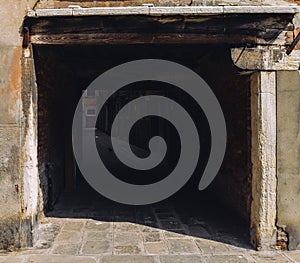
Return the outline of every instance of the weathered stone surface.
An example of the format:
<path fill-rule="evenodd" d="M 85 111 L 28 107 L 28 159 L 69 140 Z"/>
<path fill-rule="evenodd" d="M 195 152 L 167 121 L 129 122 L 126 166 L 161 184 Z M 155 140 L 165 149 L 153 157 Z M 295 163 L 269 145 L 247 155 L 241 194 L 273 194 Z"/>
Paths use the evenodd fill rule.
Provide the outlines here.
<path fill-rule="evenodd" d="M 30 256 L 28 262 L 29 263 L 55 263 L 59 262 L 70 263 L 83 263 L 81 262 L 88 263 L 96 263 L 96 259 L 92 257 L 79 256 L 79 257 L 74 256 L 52 255 L 39 255 L 37 256 Z"/>
<path fill-rule="evenodd" d="M 164 256 L 160 256 L 161 263 L 197 263 L 206 262 L 202 256 L 196 255 L 186 255 L 182 256 L 178 255 L 168 255 Z"/>
<path fill-rule="evenodd" d="M 196 246 L 193 242 L 192 240 L 178 239 L 170 239 L 167 241 L 170 252 L 170 253 L 174 254 L 181 253 L 197 253 L 198 251 L 197 247 Z"/>
<path fill-rule="evenodd" d="M 85 234 L 86 241 L 87 240 L 112 240 L 112 232 L 108 231 L 87 231 Z"/>
<path fill-rule="evenodd" d="M 55 241 L 70 242 L 76 242 L 80 239 L 81 233 L 76 231 L 63 231 L 56 237 Z"/>
<path fill-rule="evenodd" d="M 75 244 L 69 243 L 71 244 L 63 244 L 54 246 L 54 247 L 52 251 L 53 254 L 60 254 L 73 255 L 77 255 L 79 250 L 80 244 Z"/>
<path fill-rule="evenodd" d="M 224 253 L 228 253 L 229 251 L 229 250 L 225 244 L 221 242 L 217 242 L 205 239 L 197 239 L 195 240 L 198 247 L 203 253 L 204 254 L 213 254 Z"/>
<path fill-rule="evenodd" d="M 167 253 L 167 248 L 165 244 L 166 243 L 160 242 L 156 242 L 154 243 L 145 243 L 144 245 L 146 253 L 151 254 L 163 254 Z"/>
<path fill-rule="evenodd" d="M 248 261 L 245 257 L 241 256 L 236 256 L 224 255 L 220 256 L 222 255 L 218 256 L 212 256 L 208 258 L 205 258 L 206 262 L 209 263 L 248 263 Z"/>
<path fill-rule="evenodd" d="M 144 234 L 144 242 L 157 242 L 161 241 L 161 237 L 159 232 L 152 232 Z"/>
<path fill-rule="evenodd" d="M 35 15 L 36 16 L 49 16 L 47 17 L 54 16 L 71 16 L 73 13 L 71 8 L 67 9 L 40 9 L 36 10 Z M 31 14 L 30 12 L 29 14 Z"/>
<path fill-rule="evenodd" d="M 3 262 L 8 263 L 22 263 L 24 259 L 21 257 L 13 257 L 9 258 L 5 261 Z"/>
<path fill-rule="evenodd" d="M 71 8 L 58 8 L 38 9 L 34 12 L 30 11 L 27 15 L 30 17 L 40 17 L 63 16 L 76 16 L 99 15 L 105 16 L 108 15 L 151 15 L 155 16 L 164 15 L 205 15 L 228 14 L 260 14 L 264 13 L 271 14 L 294 14 L 300 11 L 300 7 L 287 5 L 283 6 L 211 6 L 187 6 L 190 2 L 179 0 L 181 1 L 174 0 L 170 1 L 166 0 L 160 0 L 160 6 L 139 6 L 117 7 L 111 7 Z"/>
<path fill-rule="evenodd" d="M 82 249 L 82 253 L 85 254 L 99 254 L 110 253 L 112 249 L 111 246 L 110 242 L 106 240 L 99 240 L 95 241 L 89 241 L 84 244 Z"/>
<path fill-rule="evenodd" d="M 86 229 L 89 231 L 108 231 L 111 227 L 112 229 L 112 225 L 111 223 L 103 222 L 91 221 L 86 224 Z"/>
<path fill-rule="evenodd" d="M 223 13 L 223 8 L 221 7 L 202 7 L 190 6 L 192 7 L 187 6 L 183 6 L 181 7 L 150 7 L 150 15 L 163 15 L 167 14 L 174 15 L 178 15 L 182 14 L 189 15 L 200 15 L 215 14 L 219 14 Z"/>
<path fill-rule="evenodd" d="M 117 222 L 115 223 L 114 224 L 114 230 L 117 232 L 134 232 L 139 231 L 139 225 L 131 223 L 125 222 Z"/>
<path fill-rule="evenodd" d="M 130 245 L 122 246 L 118 245 L 114 247 L 114 253 L 117 254 L 142 254 L 142 251 L 140 247 L 136 245 Z"/>
<path fill-rule="evenodd" d="M 130 255 L 128 256 L 104 256 L 102 259 L 102 263 L 121 263 L 119 262 L 126 263 L 157 263 L 157 262 L 154 257 L 150 256 L 142 256 L 134 255 L 136 256 Z"/>
<path fill-rule="evenodd" d="M 77 16 L 96 15 L 116 15 L 120 14 L 125 15 L 148 15 L 149 13 L 149 8 L 145 6 L 142 6 L 138 7 L 120 7 L 108 8 L 110 7 L 102 8 L 93 8 L 89 9 L 81 8 L 73 9 L 73 11 L 72 15 Z"/>
<path fill-rule="evenodd" d="M 124 245 L 136 245 L 140 243 L 141 242 L 141 238 L 139 234 L 140 233 L 129 233 L 115 232 L 114 235 L 115 245 L 123 246 Z"/>
<path fill-rule="evenodd" d="M 282 255 L 280 255 L 276 253 L 259 253 L 255 255 L 253 255 L 253 257 L 257 262 L 262 263 L 276 262 L 277 263 L 286 263 L 290 262 L 287 258 Z"/>
<path fill-rule="evenodd" d="M 231 54 L 233 62 L 236 66 L 242 69 L 251 70 L 298 70 L 300 66 L 300 55 L 299 51 L 295 51 L 288 55 L 286 54 L 286 50 L 278 48 L 259 48 L 234 48 L 231 50 Z M 276 44 L 284 45 L 286 41 L 285 37 L 280 40 L 279 38 Z"/>
<path fill-rule="evenodd" d="M 68 231 L 79 231 L 83 228 L 84 222 L 69 221 L 71 222 L 66 222 L 63 226 L 63 230 Z"/>
<path fill-rule="evenodd" d="M 270 249 L 276 245 L 276 228 L 275 224 L 276 218 L 276 189 L 277 185 L 276 172 L 276 130 L 277 126 L 276 121 L 276 72 L 258 72 L 251 75 L 251 111 L 252 119 L 251 123 L 252 131 L 252 193 L 251 222 L 251 243 L 258 249 Z"/>
<path fill-rule="evenodd" d="M 296 251 L 290 252 L 289 253 L 285 253 L 286 256 L 291 259 L 295 261 L 296 262 L 300 262 L 300 250 Z"/>

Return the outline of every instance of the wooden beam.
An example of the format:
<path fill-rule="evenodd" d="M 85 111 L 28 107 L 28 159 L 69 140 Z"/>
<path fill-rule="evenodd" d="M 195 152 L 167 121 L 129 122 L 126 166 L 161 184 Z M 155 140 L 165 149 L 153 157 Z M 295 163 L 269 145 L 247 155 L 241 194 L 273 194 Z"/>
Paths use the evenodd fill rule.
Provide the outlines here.
<path fill-rule="evenodd" d="M 138 15 L 134 16 L 106 16 L 66 17 L 28 18 L 23 25 L 29 28 L 32 44 L 39 44 L 76 45 L 83 44 L 89 45 L 96 44 L 134 44 L 157 43 L 191 43 L 208 44 L 253 45 L 259 44 L 268 45 L 290 45 L 293 39 L 286 37 L 287 33 L 293 32 L 294 28 L 292 24 L 293 15 L 289 14 L 276 14 L 271 16 L 263 14 L 216 16 L 203 16 L 199 17 L 193 16 L 184 17 L 180 16 L 173 16 L 155 17 Z"/>
<path fill-rule="evenodd" d="M 248 43 L 255 44 L 257 43 L 266 44 L 266 41 L 262 39 L 258 39 L 254 36 L 218 35 L 191 34 L 187 33 L 183 34 L 170 33 L 168 34 L 164 33 L 162 34 L 156 33 L 157 34 L 125 33 L 109 33 L 73 34 L 68 33 L 66 34 L 58 34 L 50 35 L 52 34 L 35 35 L 31 36 L 31 43 L 39 45 L 84 45 L 119 44 L 190 44 L 208 44 L 212 43 L 219 44 L 244 44 Z"/>

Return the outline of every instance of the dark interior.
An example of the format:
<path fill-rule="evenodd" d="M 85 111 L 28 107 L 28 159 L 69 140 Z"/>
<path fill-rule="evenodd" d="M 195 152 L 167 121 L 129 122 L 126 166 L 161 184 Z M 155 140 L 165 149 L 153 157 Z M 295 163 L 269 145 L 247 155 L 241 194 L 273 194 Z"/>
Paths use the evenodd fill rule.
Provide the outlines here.
<path fill-rule="evenodd" d="M 231 60 L 229 47 L 214 45 L 152 45 L 112 45 L 90 46 L 33 46 L 38 88 L 38 148 L 39 170 L 45 215 L 60 217 L 95 217 L 105 220 L 129 220 L 142 224 L 153 223 L 155 227 L 163 227 L 152 222 L 139 219 L 139 214 L 152 206 L 130 206 L 118 204 L 101 196 L 83 178 L 73 158 L 71 129 L 74 112 L 77 104 L 84 91 L 93 80 L 107 70 L 122 63 L 140 59 L 164 59 L 179 63 L 198 73 L 209 85 L 218 99 L 223 110 L 227 127 L 227 147 L 224 161 L 216 179 L 206 190 L 199 192 L 197 187 L 210 152 L 210 134 L 207 120 L 200 107 L 182 91 L 170 85 L 150 82 L 132 84 L 121 89 L 119 93 L 110 99 L 98 116 L 95 137 L 106 142 L 115 113 L 133 98 L 148 94 L 157 94 L 171 98 L 184 105 L 196 124 L 201 140 L 201 152 L 197 168 L 189 182 L 173 196 L 160 204 L 172 204 L 183 223 L 190 224 L 193 218 L 205 218 L 211 233 L 186 233 L 196 235 L 208 235 L 212 240 L 219 237 L 213 233 L 220 231 L 228 231 L 228 239 L 224 242 L 233 242 L 234 238 L 243 240 L 242 244 L 248 242 L 251 193 L 250 96 L 250 84 L 249 75 L 240 73 Z M 178 159 L 178 135 L 171 124 L 154 117 L 141 119 L 133 128 L 129 142 L 136 148 L 147 152 L 147 143 L 152 136 L 157 135 L 164 137 L 168 145 L 168 152 L 165 160 L 172 170 Z M 159 180 L 164 176 L 158 170 L 154 173 L 141 177 L 139 173 L 133 173 L 117 166 L 111 165 L 110 169 L 122 180 L 137 184 L 147 184 Z M 92 108 L 87 111 L 87 124 L 89 118 L 97 118 Z M 110 162 L 115 157 L 104 156 Z M 94 94 L 84 95 L 93 99 Z M 175 228 L 170 230 L 177 232 Z"/>

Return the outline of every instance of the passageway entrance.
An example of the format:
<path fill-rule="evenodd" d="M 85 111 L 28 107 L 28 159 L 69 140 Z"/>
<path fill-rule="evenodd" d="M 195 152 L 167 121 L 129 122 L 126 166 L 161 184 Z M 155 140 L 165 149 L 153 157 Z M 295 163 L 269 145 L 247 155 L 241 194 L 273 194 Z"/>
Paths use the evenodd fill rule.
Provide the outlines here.
<path fill-rule="evenodd" d="M 189 235 L 201 236 L 210 239 L 221 239 L 229 243 L 238 239 L 248 244 L 251 196 L 250 97 L 250 75 L 240 73 L 231 60 L 229 47 L 224 45 L 168 44 L 143 44 L 139 45 L 60 46 L 34 45 L 34 54 L 38 87 L 38 154 L 40 181 L 42 192 L 45 215 L 58 217 L 93 218 L 110 221 L 127 221 Z M 130 100 L 146 94 L 158 94 L 178 101 L 185 106 L 195 122 L 201 139 L 201 153 L 198 166 L 190 181 L 175 195 L 164 202 L 151 206 L 135 207 L 117 204 L 104 198 L 89 186 L 81 174 L 73 157 L 71 131 L 72 122 L 75 109 L 82 94 L 86 97 L 84 128 L 96 128 L 95 139 L 100 148 L 99 153 L 121 180 L 137 184 L 147 184 L 160 180 L 165 175 L 158 170 L 151 174 L 133 173 L 115 164 L 116 160 L 109 143 L 109 130 L 115 114 Z M 197 187 L 210 152 L 210 132 L 206 118 L 201 109 L 197 107 L 192 99 L 175 87 L 160 83 L 146 82 L 126 86 L 105 105 L 99 116 L 95 116 L 95 99 L 100 94 L 88 94 L 85 90 L 94 79 L 107 70 L 122 63 L 147 58 L 164 59 L 179 63 L 198 73 L 209 85 L 218 99 L 225 115 L 227 130 L 227 149 L 223 164 L 217 177 L 207 190 L 199 192 Z M 152 135 L 162 135 L 169 146 L 166 161 L 170 171 L 178 159 L 178 150 L 180 146 L 178 135 L 169 123 L 153 117 L 144 119 L 136 124 L 132 131 L 130 143 L 138 155 L 147 154 L 147 144 Z M 96 127 L 89 127 L 89 122 L 98 117 Z"/>

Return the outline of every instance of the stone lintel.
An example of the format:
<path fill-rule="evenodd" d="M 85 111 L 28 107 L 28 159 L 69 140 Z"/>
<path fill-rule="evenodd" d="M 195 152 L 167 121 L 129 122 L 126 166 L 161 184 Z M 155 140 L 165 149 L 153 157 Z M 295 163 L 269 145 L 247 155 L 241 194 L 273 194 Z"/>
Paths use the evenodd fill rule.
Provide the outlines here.
<path fill-rule="evenodd" d="M 271 46 L 267 47 L 243 48 L 232 48 L 231 53 L 232 59 L 235 65 L 240 68 L 246 70 L 278 71 L 279 70 L 299 70 L 300 66 L 300 50 L 295 50 L 289 55 L 286 54 L 286 50 L 280 47 L 274 46 L 274 47 Z"/>
<path fill-rule="evenodd" d="M 110 15 L 148 15 L 152 16 L 173 15 L 213 15 L 236 14 L 293 14 L 300 13 L 300 7 L 296 5 L 270 6 L 196 6 L 160 7 L 148 6 L 127 7 L 105 7 L 83 8 L 79 6 L 69 6 L 69 8 L 49 9 L 44 9 L 30 10 L 27 14 L 28 17 L 41 17 L 64 16 L 80 16 L 103 15 L 101 16 Z"/>

